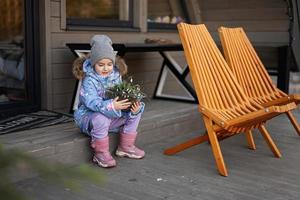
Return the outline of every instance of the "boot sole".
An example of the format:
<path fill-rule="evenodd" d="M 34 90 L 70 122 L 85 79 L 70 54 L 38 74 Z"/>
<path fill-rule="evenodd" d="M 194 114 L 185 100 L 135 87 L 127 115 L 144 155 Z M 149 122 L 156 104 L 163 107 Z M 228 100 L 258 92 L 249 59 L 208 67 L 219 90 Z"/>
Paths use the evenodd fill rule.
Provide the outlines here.
<path fill-rule="evenodd" d="M 126 157 L 136 159 L 141 159 L 145 156 L 139 156 L 132 154 L 122 151 L 117 150 L 115 154 L 120 157 Z"/>
<path fill-rule="evenodd" d="M 94 156 L 93 158 L 93 162 L 99 166 L 105 168 L 111 168 L 117 166 L 115 165 L 111 165 L 105 164 L 103 163 Z"/>

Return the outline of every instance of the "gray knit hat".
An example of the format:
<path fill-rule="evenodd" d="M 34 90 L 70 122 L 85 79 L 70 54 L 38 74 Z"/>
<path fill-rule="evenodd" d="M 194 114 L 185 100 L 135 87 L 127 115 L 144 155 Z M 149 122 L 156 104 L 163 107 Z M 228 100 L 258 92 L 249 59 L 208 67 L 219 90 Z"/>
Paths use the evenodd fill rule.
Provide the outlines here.
<path fill-rule="evenodd" d="M 113 64 L 115 64 L 115 60 L 116 54 L 115 54 L 112 46 L 112 42 L 110 38 L 108 36 L 104 35 L 97 35 L 93 36 L 90 42 L 91 48 L 91 58 L 90 56 L 92 66 L 93 66 L 100 60 L 105 58 L 110 59 L 112 60 Z"/>

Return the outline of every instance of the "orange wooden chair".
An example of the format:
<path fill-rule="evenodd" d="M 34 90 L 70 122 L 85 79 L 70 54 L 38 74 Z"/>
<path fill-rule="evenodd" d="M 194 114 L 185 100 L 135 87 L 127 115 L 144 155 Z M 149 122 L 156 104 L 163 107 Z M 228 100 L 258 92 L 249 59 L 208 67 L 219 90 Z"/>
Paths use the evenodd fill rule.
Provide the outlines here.
<path fill-rule="evenodd" d="M 295 102 L 281 106 L 272 106 L 265 108 L 247 97 L 231 71 L 225 60 L 204 25 L 191 25 L 181 22 L 178 26 L 179 34 L 183 45 L 186 58 L 188 63 L 192 78 L 199 102 L 199 110 L 202 114 L 207 132 L 207 134 L 195 138 L 165 150 L 165 155 L 171 155 L 197 144 L 199 144 L 205 141 L 209 141 L 211 145 L 219 173 L 226 177 L 228 174 L 219 144 L 219 140 L 244 132 L 248 133 L 254 128 L 258 128 L 266 141 L 271 150 L 276 157 L 281 157 L 280 152 L 271 138 L 264 125 L 267 120 L 289 110 L 296 108 Z M 250 133 L 247 138 L 250 145 L 253 139 Z"/>
<path fill-rule="evenodd" d="M 228 63 L 238 81 L 245 92 L 247 96 L 257 103 L 265 107 L 276 105 L 284 105 L 293 102 L 297 104 L 300 102 L 300 94 L 296 94 L 288 95 L 280 90 L 274 85 L 263 64 L 256 53 L 246 34 L 242 28 L 230 28 L 220 27 L 218 30 L 227 63 Z M 289 111 L 285 112 L 296 130 L 300 137 L 300 127 L 291 111 L 287 110 Z"/>

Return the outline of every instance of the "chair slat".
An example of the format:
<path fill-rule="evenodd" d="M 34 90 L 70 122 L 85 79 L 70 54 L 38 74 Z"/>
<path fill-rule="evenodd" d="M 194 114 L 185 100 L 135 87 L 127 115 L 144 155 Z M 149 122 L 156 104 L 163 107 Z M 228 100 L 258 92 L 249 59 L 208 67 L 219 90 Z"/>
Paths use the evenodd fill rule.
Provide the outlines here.
<path fill-rule="evenodd" d="M 248 69 L 252 70 L 254 75 L 257 80 L 257 84 L 260 86 L 261 90 L 260 94 L 261 98 L 265 100 L 265 101 L 269 101 L 275 98 L 274 91 L 275 91 L 273 87 L 272 82 L 266 71 L 259 63 L 261 63 L 253 53 L 254 48 L 248 45 L 250 44 L 246 43 L 245 39 L 241 33 L 241 29 L 240 31 L 239 29 L 233 33 L 233 36 L 236 35 L 237 41 L 240 46 L 243 47 L 244 57 L 245 58 L 249 60 L 248 63 Z M 270 95 L 265 95 L 268 94 Z"/>
<path fill-rule="evenodd" d="M 207 30 L 208 29 L 202 29 L 202 34 L 206 41 L 206 49 L 209 53 L 209 57 L 210 56 L 214 58 L 215 68 L 219 73 L 223 81 L 219 84 L 223 87 L 223 92 L 226 96 L 227 97 L 227 101 L 232 101 L 236 107 L 240 102 L 246 101 L 244 97 L 243 99 L 243 95 L 239 93 L 236 89 L 237 86 L 234 81 L 230 78 L 230 74 L 228 74 L 228 69 L 227 64 L 220 53 L 219 52 L 218 48 L 210 36 Z M 227 92 L 230 96 L 226 95 Z"/>

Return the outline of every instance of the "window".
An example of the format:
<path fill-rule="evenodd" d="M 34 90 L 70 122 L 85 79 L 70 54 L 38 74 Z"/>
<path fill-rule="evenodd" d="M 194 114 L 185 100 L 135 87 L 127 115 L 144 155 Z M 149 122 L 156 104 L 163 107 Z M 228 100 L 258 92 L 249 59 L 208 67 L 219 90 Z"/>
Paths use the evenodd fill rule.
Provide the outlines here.
<path fill-rule="evenodd" d="M 133 23 L 132 22 L 132 0 L 66 0 L 67 22 L 67 26 L 94 27 L 132 27 Z"/>
<path fill-rule="evenodd" d="M 188 22 L 187 12 L 186 5 L 184 0 L 148 0 L 148 25 L 149 29 L 174 29 L 176 28 L 176 24 L 182 22 Z"/>

